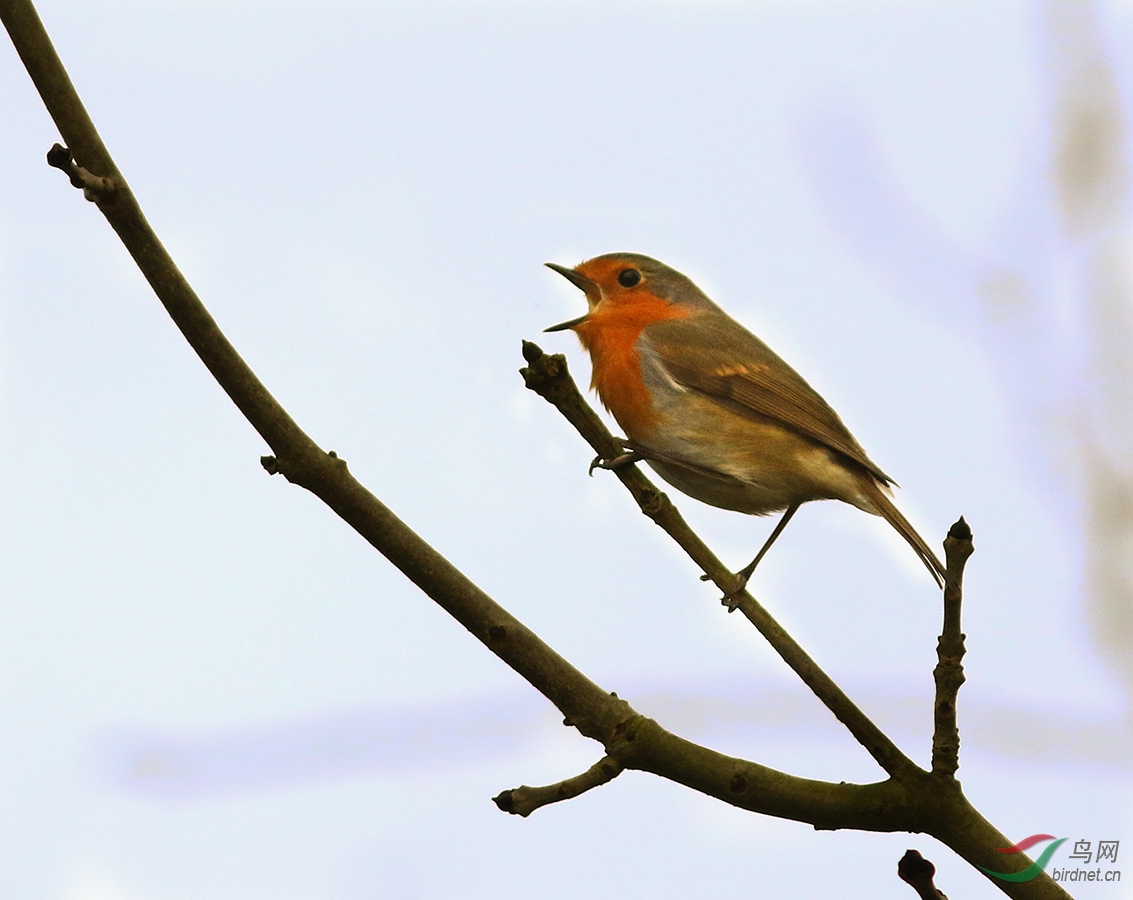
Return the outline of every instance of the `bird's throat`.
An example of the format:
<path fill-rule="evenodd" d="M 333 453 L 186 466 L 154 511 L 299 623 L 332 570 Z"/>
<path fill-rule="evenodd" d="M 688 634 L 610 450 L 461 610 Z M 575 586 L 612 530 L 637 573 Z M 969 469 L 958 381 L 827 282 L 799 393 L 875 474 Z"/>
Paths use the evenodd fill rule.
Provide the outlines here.
<path fill-rule="evenodd" d="M 583 346 L 590 353 L 592 364 L 591 387 L 596 390 L 602 403 L 613 415 L 630 440 L 646 440 L 660 419 L 642 375 L 638 342 L 642 332 L 648 325 L 661 320 L 687 316 L 687 311 L 664 300 L 648 295 L 639 302 L 606 307 L 600 303 L 585 321 L 576 326 L 575 330 Z"/>

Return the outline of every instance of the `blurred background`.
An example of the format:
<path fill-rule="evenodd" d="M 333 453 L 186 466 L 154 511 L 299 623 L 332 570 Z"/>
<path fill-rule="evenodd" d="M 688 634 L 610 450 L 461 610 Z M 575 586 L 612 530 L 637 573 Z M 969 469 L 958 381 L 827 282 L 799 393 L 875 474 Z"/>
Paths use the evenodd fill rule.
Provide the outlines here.
<path fill-rule="evenodd" d="M 300 423 L 425 538 L 593 679 L 682 736 L 799 775 L 835 781 L 877 781 L 883 774 L 659 530 L 608 474 L 585 475 L 591 452 L 552 408 L 522 387 L 520 339 L 566 354 L 581 385 L 590 371 L 572 335 L 539 332 L 584 310 L 582 294 L 545 267 L 620 249 L 647 253 L 684 272 L 798 369 L 834 406 L 873 458 L 902 484 L 897 503 L 934 546 L 962 513 L 976 534 L 966 582 L 967 683 L 960 694 L 961 776 L 968 798 L 1014 841 L 1039 831 L 1070 838 L 1051 865 L 1070 868 L 1073 841 L 1122 840 L 1115 868 L 1133 868 L 1129 698 L 1133 689 L 1133 248 L 1129 195 L 1133 6 L 1126 2 L 416 2 L 40 2 L 39 10 L 94 120 L 162 239 L 238 349 Z M 260 469 L 261 442 L 189 351 L 103 219 L 43 158 L 58 136 L 7 40 L 0 52 L 0 681 L 0 891 L 5 897 L 95 900 L 611 897 L 912 897 L 893 873 L 907 846 L 936 862 L 939 886 L 952 897 L 1001 896 L 982 876 L 927 836 L 832 833 L 749 814 L 640 772 L 524 820 L 500 813 L 489 799 L 506 787 L 553 782 L 588 768 L 602 749 L 561 726 L 561 716 L 309 495 Z M 752 591 L 915 761 L 928 764 L 939 597 L 919 562 L 887 524 L 838 503 L 806 506 L 759 569 Z M 673 498 L 725 561 L 746 563 L 773 524 Z M 1078 897 L 1133 898 L 1126 883 L 1077 885 Z"/>

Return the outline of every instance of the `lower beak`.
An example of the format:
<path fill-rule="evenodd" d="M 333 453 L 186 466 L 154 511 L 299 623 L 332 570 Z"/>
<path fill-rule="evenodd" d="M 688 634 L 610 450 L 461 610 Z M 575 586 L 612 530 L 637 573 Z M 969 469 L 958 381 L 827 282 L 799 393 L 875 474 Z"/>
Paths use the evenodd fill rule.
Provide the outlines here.
<path fill-rule="evenodd" d="M 553 263 L 546 263 L 545 265 L 563 276 L 586 294 L 589 303 L 592 307 L 600 293 L 599 289 L 596 283 L 572 269 Z M 589 312 L 579 317 L 544 329 L 545 332 L 555 332 L 574 328 L 586 320 L 589 316 Z"/>
<path fill-rule="evenodd" d="M 589 312 L 582 316 L 545 328 L 543 332 L 554 332 L 571 329 L 585 321 L 589 316 Z"/>

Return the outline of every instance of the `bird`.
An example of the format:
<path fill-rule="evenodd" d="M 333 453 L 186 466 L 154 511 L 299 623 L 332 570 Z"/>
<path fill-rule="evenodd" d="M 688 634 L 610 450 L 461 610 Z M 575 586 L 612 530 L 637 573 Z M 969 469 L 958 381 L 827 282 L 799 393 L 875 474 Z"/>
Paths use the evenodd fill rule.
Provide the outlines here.
<path fill-rule="evenodd" d="M 595 463 L 609 469 L 643 460 L 674 488 L 711 506 L 757 516 L 784 514 L 751 563 L 739 570 L 733 595 L 743 590 L 759 563 L 803 503 L 833 498 L 886 519 L 913 549 L 941 588 L 947 571 L 933 551 L 891 501 L 894 481 L 869 457 L 830 405 L 792 368 L 757 337 L 721 309 L 686 276 L 655 259 L 638 253 L 607 253 L 570 267 L 545 263 L 584 292 L 589 309 L 583 316 L 544 329 L 548 332 L 572 330 L 592 359 L 592 388 L 626 434 L 623 455 Z"/>

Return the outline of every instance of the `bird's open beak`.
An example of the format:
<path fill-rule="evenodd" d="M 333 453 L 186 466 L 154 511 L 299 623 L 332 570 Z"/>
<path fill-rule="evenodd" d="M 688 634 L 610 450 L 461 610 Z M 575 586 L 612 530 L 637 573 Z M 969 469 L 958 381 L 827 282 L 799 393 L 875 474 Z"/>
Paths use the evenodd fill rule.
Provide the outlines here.
<path fill-rule="evenodd" d="M 600 297 L 600 289 L 598 284 L 582 275 L 573 269 L 553 263 L 546 263 L 545 265 L 562 275 L 586 294 L 590 310 L 594 307 Z M 589 315 L 589 309 L 586 314 L 574 319 L 554 325 L 543 330 L 546 332 L 553 332 L 570 329 L 584 322 Z"/>

